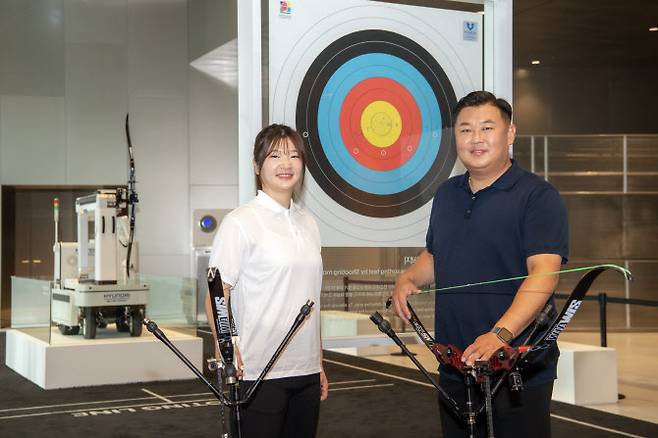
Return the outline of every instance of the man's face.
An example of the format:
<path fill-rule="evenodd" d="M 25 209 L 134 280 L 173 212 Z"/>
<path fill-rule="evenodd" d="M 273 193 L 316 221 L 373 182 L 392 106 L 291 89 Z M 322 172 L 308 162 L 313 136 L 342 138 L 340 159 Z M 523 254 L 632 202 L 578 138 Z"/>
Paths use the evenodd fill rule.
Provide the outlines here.
<path fill-rule="evenodd" d="M 460 159 L 471 173 L 488 174 L 496 174 L 507 165 L 509 159 L 508 146 L 514 143 L 515 133 L 515 127 L 504 118 L 501 112 L 496 106 L 489 104 L 464 108 L 458 115 L 455 126 L 455 135 L 457 146 L 457 152 Z"/>

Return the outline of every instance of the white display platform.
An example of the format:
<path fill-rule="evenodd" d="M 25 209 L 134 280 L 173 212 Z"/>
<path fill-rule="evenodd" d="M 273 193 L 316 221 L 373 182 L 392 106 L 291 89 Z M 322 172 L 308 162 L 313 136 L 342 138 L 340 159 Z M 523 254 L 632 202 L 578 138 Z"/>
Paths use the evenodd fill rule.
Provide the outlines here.
<path fill-rule="evenodd" d="M 380 333 L 376 325 L 371 322 L 368 315 L 351 312 L 332 310 L 323 310 L 321 313 L 321 322 L 322 338 L 341 337 L 345 337 L 363 335 L 371 335 Z"/>
<path fill-rule="evenodd" d="M 357 348 L 394 345 L 393 341 L 387 336 L 379 331 L 378 327 L 369 319 L 369 315 L 343 311 L 333 310 L 321 310 L 322 348 L 353 355 L 357 355 Z M 420 342 L 414 332 L 407 332 L 399 331 L 398 336 L 407 344 Z"/>
<path fill-rule="evenodd" d="M 191 379 L 196 376 L 164 344 L 144 329 L 141 337 L 131 337 L 124 333 L 117 333 L 111 328 L 99 331 L 96 339 L 86 340 L 81 335 L 69 336 L 61 335 L 56 327 L 51 329 L 51 344 L 30 335 L 30 329 L 11 329 L 6 332 L 6 365 L 21 375 L 45 389 L 49 389 L 156 381 Z M 161 328 L 171 342 L 198 368 L 202 368 L 203 352 L 202 339 L 197 337 L 164 328 Z M 31 329 L 42 332 L 46 329 Z"/>
<path fill-rule="evenodd" d="M 568 342 L 557 342 L 561 353 L 557 370 L 558 378 L 555 382 L 552 396 L 553 400 L 579 405 L 586 405 L 610 403 L 616 403 L 618 399 L 617 358 L 616 349 Z"/>

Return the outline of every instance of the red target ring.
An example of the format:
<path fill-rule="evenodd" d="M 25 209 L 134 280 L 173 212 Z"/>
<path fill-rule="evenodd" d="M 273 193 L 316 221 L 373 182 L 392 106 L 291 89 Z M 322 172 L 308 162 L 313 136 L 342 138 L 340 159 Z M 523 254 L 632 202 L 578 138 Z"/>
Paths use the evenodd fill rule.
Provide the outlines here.
<path fill-rule="evenodd" d="M 420 111 L 411 93 L 397 81 L 383 77 L 374 77 L 362 81 L 353 87 L 345 98 L 340 110 L 340 126 L 342 138 L 349 153 L 360 164 L 370 169 L 386 171 L 398 168 L 407 162 L 417 150 L 422 132 L 422 123 Z M 400 120 L 400 133 L 392 144 L 386 147 L 376 146 L 369 141 L 363 131 L 361 119 L 364 112 L 369 105 L 378 101 L 385 102 L 398 112 Z"/>

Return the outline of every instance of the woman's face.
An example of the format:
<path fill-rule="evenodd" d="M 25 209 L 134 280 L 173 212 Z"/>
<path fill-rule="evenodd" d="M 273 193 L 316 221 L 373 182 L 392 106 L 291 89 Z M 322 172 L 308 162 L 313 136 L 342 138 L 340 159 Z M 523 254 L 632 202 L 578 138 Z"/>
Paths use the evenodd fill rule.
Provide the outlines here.
<path fill-rule="evenodd" d="M 259 175 L 263 191 L 269 195 L 278 194 L 285 194 L 292 195 L 295 188 L 301 179 L 303 174 L 303 166 L 302 159 L 295 146 L 291 140 L 287 138 L 273 146 L 271 151 L 265 159 L 259 170 L 255 164 L 255 173 Z"/>

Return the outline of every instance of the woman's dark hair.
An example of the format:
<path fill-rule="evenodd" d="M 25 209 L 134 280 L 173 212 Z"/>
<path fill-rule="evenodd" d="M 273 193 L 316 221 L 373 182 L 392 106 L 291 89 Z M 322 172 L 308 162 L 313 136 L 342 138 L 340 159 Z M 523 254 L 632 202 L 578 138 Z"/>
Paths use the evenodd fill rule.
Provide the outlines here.
<path fill-rule="evenodd" d="M 256 137 L 254 145 L 253 158 L 259 172 L 265 160 L 269 154 L 281 144 L 283 147 L 283 152 L 287 153 L 287 144 L 286 139 L 289 139 L 295 147 L 302 162 L 302 175 L 300 183 L 300 188 L 303 183 L 306 161 L 306 152 L 304 143 L 299 133 L 287 125 L 279 124 L 272 124 L 262 129 Z M 257 189 L 262 190 L 262 184 L 259 174 L 255 175 Z"/>
<path fill-rule="evenodd" d="M 501 114 L 508 122 L 512 122 L 512 106 L 504 99 L 498 98 L 493 94 L 487 91 L 480 90 L 472 92 L 460 99 L 453 111 L 453 117 L 455 121 L 460 113 L 465 107 L 476 107 L 488 104 L 495 106 L 500 110 Z"/>

